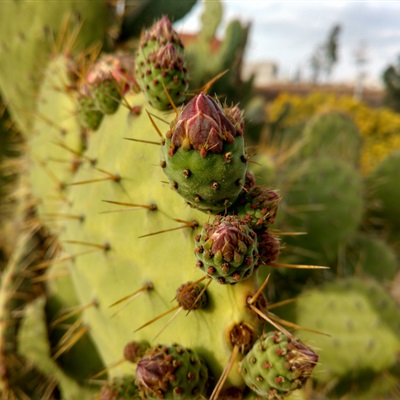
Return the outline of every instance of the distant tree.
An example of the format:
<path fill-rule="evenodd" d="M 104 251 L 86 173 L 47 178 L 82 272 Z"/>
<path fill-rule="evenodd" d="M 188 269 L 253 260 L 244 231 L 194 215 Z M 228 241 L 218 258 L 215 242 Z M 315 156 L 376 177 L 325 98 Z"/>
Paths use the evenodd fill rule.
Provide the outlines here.
<path fill-rule="evenodd" d="M 400 112 L 400 55 L 397 61 L 397 65 L 392 64 L 387 67 L 384 72 L 382 77 L 384 82 L 385 88 L 384 104 L 391 108 L 397 112 Z"/>
<path fill-rule="evenodd" d="M 339 24 L 335 24 L 331 29 L 325 42 L 317 46 L 314 52 L 310 58 L 310 64 L 312 76 L 311 77 L 313 83 L 318 83 L 319 79 L 323 73 L 328 80 L 332 74 L 333 66 L 338 62 L 338 41 L 339 35 L 341 31 L 341 27 Z"/>

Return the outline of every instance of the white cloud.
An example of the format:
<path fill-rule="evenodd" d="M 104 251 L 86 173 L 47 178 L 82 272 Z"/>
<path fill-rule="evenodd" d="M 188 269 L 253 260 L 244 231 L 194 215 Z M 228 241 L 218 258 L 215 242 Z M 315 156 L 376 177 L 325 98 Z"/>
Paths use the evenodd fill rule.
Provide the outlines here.
<path fill-rule="evenodd" d="M 240 1 L 228 0 L 223 2 L 224 6 L 224 28 L 228 21 L 234 18 L 247 22 L 251 21 L 251 28 L 246 58 L 252 61 L 267 59 L 275 59 L 280 66 L 280 70 L 290 75 L 294 73 L 298 66 L 305 66 L 311 54 L 318 44 L 324 41 L 334 24 L 339 23 L 342 27 L 342 31 L 339 37 L 339 53 L 340 59 L 334 74 L 337 80 L 350 79 L 355 75 L 354 49 L 364 40 L 369 50 L 370 58 L 367 67 L 370 75 L 379 80 L 383 70 L 388 64 L 397 60 L 397 56 L 400 52 L 400 30 L 399 26 L 400 8 L 400 2 L 386 1 L 320 1 L 284 1 L 254 0 Z M 202 10 L 201 2 L 194 7 L 192 12 L 179 27 L 183 31 L 197 32 L 200 26 L 200 17 Z"/>

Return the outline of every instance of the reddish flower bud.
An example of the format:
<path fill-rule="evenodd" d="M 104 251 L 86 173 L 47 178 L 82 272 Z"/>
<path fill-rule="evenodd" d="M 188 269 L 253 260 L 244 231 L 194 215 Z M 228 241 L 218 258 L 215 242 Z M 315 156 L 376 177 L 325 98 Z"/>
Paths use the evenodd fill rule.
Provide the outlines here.
<path fill-rule="evenodd" d="M 216 101 L 204 93 L 200 93 L 191 100 L 183 109 L 181 113 L 173 124 L 172 129 L 168 132 L 167 137 L 171 138 L 171 142 L 172 150 L 177 147 L 181 147 L 186 150 L 193 149 L 197 150 L 202 157 L 206 156 L 207 152 L 218 153 L 222 152 L 224 143 L 233 143 L 236 136 L 240 135 L 233 124 L 228 119 L 221 108 Z"/>

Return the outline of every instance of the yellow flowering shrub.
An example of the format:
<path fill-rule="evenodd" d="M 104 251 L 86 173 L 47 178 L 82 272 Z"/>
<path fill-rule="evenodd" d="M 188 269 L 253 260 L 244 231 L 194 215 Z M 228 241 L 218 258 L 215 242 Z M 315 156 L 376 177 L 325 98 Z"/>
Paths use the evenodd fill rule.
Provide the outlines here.
<path fill-rule="evenodd" d="M 270 120 L 274 120 L 279 116 L 286 105 L 290 104 L 291 108 L 287 116 L 283 122 L 283 126 L 288 126 L 308 120 L 313 115 L 329 111 L 340 111 L 346 113 L 356 124 L 359 130 L 363 140 L 363 145 L 360 163 L 363 173 L 366 174 L 388 154 L 397 149 L 400 149 L 400 115 L 387 108 L 371 108 L 363 102 L 348 96 L 341 96 L 330 93 L 313 92 L 307 96 L 293 95 L 283 93 L 268 105 L 268 113 Z"/>

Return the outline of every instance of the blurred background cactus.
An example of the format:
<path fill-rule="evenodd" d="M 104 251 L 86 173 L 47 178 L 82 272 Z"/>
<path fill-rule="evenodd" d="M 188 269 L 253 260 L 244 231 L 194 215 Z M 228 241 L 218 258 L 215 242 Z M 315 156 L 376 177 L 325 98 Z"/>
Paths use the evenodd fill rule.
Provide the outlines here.
<path fill-rule="evenodd" d="M 125 2 L 65 2 L 59 3 L 6 2 L 0 5 L 0 90 L 2 98 L 0 129 L 0 272 L 0 392 L 3 399 L 104 399 L 149 398 L 274 399 L 287 394 L 290 399 L 392 399 L 400 396 L 399 233 L 399 117 L 393 110 L 372 108 L 357 99 L 317 93 L 305 97 L 283 94 L 268 104 L 254 89 L 254 77 L 243 78 L 243 59 L 251 26 L 234 19 L 227 26 L 221 40 L 216 36 L 223 17 L 223 2 L 204 1 L 200 32 L 192 39 L 171 32 L 172 24 L 191 10 L 196 1 L 168 3 L 150 0 L 132 4 Z M 209 130 L 224 127 L 221 135 L 192 140 L 193 112 Z M 206 165 L 211 177 L 205 191 L 194 175 Z M 164 23 L 151 39 L 142 32 L 160 18 Z M 188 204 L 178 194 L 193 192 Z M 306 356 L 297 358 L 291 353 L 293 346 Z M 135 57 L 142 60 L 140 72 L 135 72 Z M 212 195 L 230 186 L 229 195 Z M 159 40 L 159 34 L 167 32 L 168 41 Z M 264 360 L 259 371 L 254 358 Z M 271 343 L 274 354 L 264 353 Z M 197 94 L 198 105 L 189 102 Z"/>

